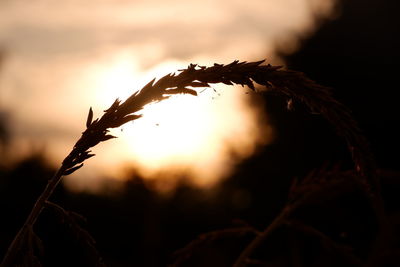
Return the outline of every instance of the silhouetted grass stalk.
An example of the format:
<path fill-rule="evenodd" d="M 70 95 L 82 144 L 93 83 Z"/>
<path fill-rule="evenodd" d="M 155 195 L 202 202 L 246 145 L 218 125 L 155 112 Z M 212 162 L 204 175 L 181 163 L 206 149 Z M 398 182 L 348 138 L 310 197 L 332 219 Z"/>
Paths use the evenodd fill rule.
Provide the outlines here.
<path fill-rule="evenodd" d="M 210 67 L 205 67 L 191 64 L 177 74 L 168 74 L 157 81 L 153 80 L 147 84 L 144 88 L 130 96 L 126 101 L 122 102 L 117 99 L 105 112 L 101 118 L 93 121 L 93 112 L 90 108 L 86 124 L 86 129 L 69 154 L 63 161 L 61 166 L 54 176 L 49 181 L 44 191 L 39 197 L 26 221 L 11 244 L 1 266 L 9 266 L 14 262 L 27 234 L 33 235 L 33 226 L 41 212 L 45 208 L 46 203 L 63 176 L 68 175 L 82 167 L 84 161 L 93 156 L 90 149 L 99 143 L 115 137 L 109 134 L 109 129 L 118 127 L 130 121 L 140 118 L 136 113 L 142 110 L 145 105 L 163 100 L 174 94 L 187 94 L 198 95 L 193 88 L 208 87 L 214 83 L 223 83 L 228 85 L 239 84 L 255 90 L 254 83 L 264 86 L 269 90 L 275 91 L 302 102 L 308 106 L 313 112 L 321 113 L 336 129 L 339 135 L 344 137 L 351 152 L 362 186 L 369 197 L 377 217 L 382 224 L 384 219 L 383 204 L 380 195 L 380 189 L 375 170 L 375 165 L 367 144 L 356 123 L 352 118 L 348 110 L 331 96 L 330 90 L 305 77 L 302 73 L 283 69 L 279 66 L 261 65 L 265 61 L 251 62 L 241 62 L 235 61 L 227 65 L 215 64 Z M 243 266 L 255 248 L 290 212 L 291 208 L 288 208 L 262 233 L 243 251 L 235 266 Z"/>
<path fill-rule="evenodd" d="M 274 218 L 274 219 L 263 232 L 260 232 L 247 247 L 243 250 L 234 264 L 233 267 L 242 267 L 247 265 L 247 263 L 250 259 L 250 257 L 254 250 L 261 245 L 270 234 L 278 227 L 282 224 L 291 213 L 295 206 L 287 205 L 281 212 L 278 216 Z"/>

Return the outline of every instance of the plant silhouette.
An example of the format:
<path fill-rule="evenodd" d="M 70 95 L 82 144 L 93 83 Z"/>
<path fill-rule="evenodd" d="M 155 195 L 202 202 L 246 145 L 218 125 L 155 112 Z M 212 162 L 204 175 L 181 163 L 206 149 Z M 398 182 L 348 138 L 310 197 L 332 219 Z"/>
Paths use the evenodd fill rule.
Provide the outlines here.
<path fill-rule="evenodd" d="M 176 94 L 186 94 L 197 95 L 196 88 L 204 88 L 216 83 L 247 86 L 252 90 L 263 94 L 272 92 L 283 95 L 289 99 L 288 108 L 292 107 L 293 101 L 303 103 L 310 111 L 321 115 L 335 128 L 338 135 L 344 138 L 354 163 L 354 171 L 345 174 L 330 170 L 316 171 L 300 181 L 293 183 L 287 204 L 276 218 L 261 232 L 249 226 L 245 226 L 213 232 L 202 236 L 177 253 L 178 258 L 174 265 L 181 265 L 189 258 L 191 253 L 204 242 L 213 242 L 227 236 L 254 236 L 238 254 L 237 258 L 232 264 L 237 267 L 263 263 L 262 259 L 257 259 L 257 251 L 273 233 L 283 226 L 289 227 L 316 238 L 332 249 L 342 250 L 344 255 L 354 264 L 360 264 L 360 260 L 320 231 L 298 220 L 291 220 L 294 214 L 306 204 L 322 198 L 329 198 L 329 192 L 345 190 L 350 185 L 359 189 L 368 201 L 377 221 L 379 232 L 367 263 L 373 266 L 379 261 L 381 252 L 386 249 L 387 241 L 392 229 L 385 213 L 381 193 L 380 183 L 376 170 L 375 163 L 365 138 L 347 108 L 333 98 L 331 94 L 331 89 L 318 84 L 299 72 L 284 69 L 280 66 L 264 65 L 264 61 L 250 62 L 235 61 L 226 65 L 218 64 L 208 67 L 192 64 L 177 73 L 169 74 L 157 80 L 152 80 L 138 92 L 134 93 L 125 101 L 116 100 L 104 113 L 100 118 L 93 119 L 93 110 L 89 109 L 85 130 L 52 178 L 48 180 L 47 186 L 37 200 L 24 224 L 13 240 L 2 262 L 2 266 L 40 266 L 40 255 L 43 249 L 41 239 L 35 232 L 33 227 L 43 210 L 50 210 L 84 242 L 96 260 L 96 265 L 103 266 L 103 261 L 94 246 L 94 241 L 88 232 L 81 227 L 82 217 L 48 200 L 63 177 L 69 175 L 81 168 L 86 160 L 94 156 L 90 149 L 102 142 L 115 138 L 109 134 L 109 129 L 119 127 L 126 123 L 140 118 L 139 112 L 148 104 L 162 101 Z"/>

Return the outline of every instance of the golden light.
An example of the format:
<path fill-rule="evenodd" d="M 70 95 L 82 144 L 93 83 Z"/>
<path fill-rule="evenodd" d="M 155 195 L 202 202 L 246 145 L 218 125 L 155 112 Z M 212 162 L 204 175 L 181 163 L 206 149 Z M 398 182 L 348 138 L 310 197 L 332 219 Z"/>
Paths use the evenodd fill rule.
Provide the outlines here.
<path fill-rule="evenodd" d="M 13 120 L 13 138 L 8 158 L 18 159 L 32 153 L 34 147 L 43 147 L 50 161 L 57 167 L 80 135 L 88 109 L 91 105 L 97 117 L 117 98 L 124 99 L 153 79 L 185 67 L 190 63 L 210 64 L 216 63 L 228 63 L 236 59 L 252 61 L 266 57 L 269 63 L 277 64 L 277 50 L 289 52 L 298 48 L 299 41 L 314 31 L 323 19 L 334 16 L 336 0 L 230 1 L 226 0 L 194 2 L 181 0 L 174 0 L 173 4 L 158 0 L 150 1 L 90 1 L 82 5 L 81 1 L 3 1 L 0 10 L 0 45 L 6 49 L 7 57 L 0 74 L 0 105 L 2 109 L 11 111 Z M 204 186 L 212 185 L 232 172 L 238 162 L 251 155 L 258 145 L 267 143 L 271 138 L 271 129 L 264 114 L 243 88 L 213 86 L 196 97 L 188 96 L 178 96 L 164 102 L 147 107 L 143 112 L 144 117 L 113 132 L 120 138 L 99 145 L 93 150 L 97 155 L 75 174 L 64 180 L 71 189 L 95 191 L 101 190 L 102 176 L 122 177 L 121 164 L 127 169 L 132 167 L 142 176 L 162 189 L 169 188 L 180 179 Z"/>
<path fill-rule="evenodd" d="M 148 105 L 142 111 L 143 117 L 125 125 L 120 129 L 113 129 L 112 133 L 120 138 L 106 145 L 98 162 L 107 161 L 108 165 L 123 165 L 127 168 L 133 168 L 142 176 L 162 190 L 168 190 L 180 179 L 186 179 L 185 182 L 202 186 L 211 186 L 232 172 L 237 161 L 249 156 L 253 153 L 257 145 L 269 142 L 271 138 L 271 128 L 266 122 L 264 114 L 257 109 L 261 107 L 248 105 L 252 95 L 246 94 L 247 89 L 230 86 L 214 85 L 210 88 L 202 88 L 198 89 L 199 96 L 185 95 L 178 95 L 164 101 Z M 91 69 L 93 77 L 96 81 L 97 91 L 97 110 L 104 110 L 118 97 L 122 99 L 126 98 L 145 84 L 154 77 L 161 77 L 188 65 L 177 61 L 167 61 L 145 72 L 141 72 L 130 55 L 126 53 L 121 53 L 106 61 L 107 65 L 101 66 Z M 122 177 L 122 172 L 115 172 L 118 168 L 112 168 L 111 176 Z"/>

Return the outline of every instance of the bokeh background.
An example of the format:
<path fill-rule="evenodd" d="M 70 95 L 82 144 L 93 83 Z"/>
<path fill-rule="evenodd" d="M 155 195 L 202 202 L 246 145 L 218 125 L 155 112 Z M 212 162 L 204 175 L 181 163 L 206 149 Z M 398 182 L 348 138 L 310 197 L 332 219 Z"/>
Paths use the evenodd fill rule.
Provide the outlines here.
<path fill-rule="evenodd" d="M 399 54 L 398 4 L 395 0 L 347 1 L 320 0 L 248 1 L 84 1 L 4 1 L 0 2 L 0 181 L 2 218 L 1 223 L 1 256 L 22 223 L 44 185 L 82 132 L 89 106 L 94 108 L 96 117 L 117 98 L 125 98 L 153 78 L 184 68 L 190 63 L 205 65 L 230 62 L 235 59 L 251 61 L 265 58 L 268 63 L 282 65 L 301 71 L 319 83 L 334 88 L 334 95 L 350 108 L 370 142 L 379 167 L 396 173 L 400 165 L 398 131 L 399 115 L 397 74 Z M 86 228 L 97 241 L 97 247 L 108 266 L 163 266 L 173 261 L 171 255 L 201 233 L 231 227 L 237 218 L 261 229 L 276 215 L 285 203 L 290 181 L 326 164 L 344 169 L 351 169 L 351 161 L 344 142 L 336 136 L 332 128 L 317 115 L 312 114 L 296 101 L 288 111 L 285 97 L 248 94 L 246 89 L 214 86 L 195 97 L 188 96 L 178 97 L 158 108 L 154 105 L 143 112 L 143 119 L 114 132 L 119 138 L 95 148 L 96 157 L 89 160 L 83 169 L 65 180 L 52 199 L 69 210 L 76 211 L 87 218 Z M 81 250 L 55 221 L 50 214 L 45 213 L 37 227 L 46 242 L 58 245 L 48 246 L 48 264 L 69 266 L 83 258 Z M 209 252 L 217 267 L 219 260 L 224 263 L 223 253 Z"/>
<path fill-rule="evenodd" d="M 21 1 L 3 3 L 1 21 L 1 38 L 4 54 L 2 77 L 1 106 L 10 113 L 12 137 L 8 158 L 16 158 L 29 154 L 33 150 L 43 150 L 53 164 L 58 164 L 79 135 L 88 110 L 91 105 L 97 117 L 117 98 L 125 99 L 152 79 L 186 67 L 190 63 L 209 65 L 215 62 L 228 63 L 234 60 L 258 60 L 266 58 L 271 63 L 283 63 L 278 50 L 290 52 L 296 49 L 301 39 L 309 35 L 318 27 L 319 21 L 332 18 L 336 11 L 334 1 L 291 0 L 287 1 L 204 1 L 200 2 L 186 1 L 90 1 L 83 4 L 78 1 L 40 1 L 33 3 Z M 111 142 L 96 150 L 98 157 L 81 174 L 66 180 L 71 189 L 94 191 L 102 182 L 100 176 L 109 176 L 120 179 L 123 175 L 122 166 L 133 166 L 142 176 L 155 181 L 160 189 L 168 192 L 182 175 L 186 176 L 185 181 L 204 186 L 211 186 L 231 174 L 237 163 L 253 154 L 258 146 L 272 142 L 273 130 L 260 102 L 255 102 L 241 89 L 229 89 L 216 85 L 211 89 L 203 91 L 198 98 L 182 97 L 155 106 L 144 112 L 144 119 L 127 125 L 115 134 L 121 138 L 118 142 Z"/>

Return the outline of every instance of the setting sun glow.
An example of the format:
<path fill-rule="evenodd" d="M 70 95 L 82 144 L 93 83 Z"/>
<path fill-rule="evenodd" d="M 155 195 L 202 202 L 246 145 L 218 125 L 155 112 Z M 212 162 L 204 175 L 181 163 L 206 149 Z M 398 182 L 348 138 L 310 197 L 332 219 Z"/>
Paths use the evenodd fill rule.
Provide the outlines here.
<path fill-rule="evenodd" d="M 303 40 L 317 28 L 324 19 L 335 16 L 337 0 L 306 0 L 196 1 L 175 0 L 171 1 L 84 1 L 73 0 L 63 1 L 42 0 L 38 1 L 0 1 L 0 52 L 5 55 L 0 72 L 0 112 L 10 113 L 12 137 L 5 157 L 11 161 L 17 161 L 38 151 L 44 154 L 54 166 L 58 166 L 79 137 L 85 126 L 85 120 L 90 106 L 96 119 L 117 98 L 123 100 L 152 80 L 186 67 L 190 63 L 209 66 L 215 63 L 227 64 L 234 60 L 254 61 L 266 58 L 269 64 L 283 64 L 280 54 L 294 52 Z M 144 178 L 147 184 L 166 191 L 178 182 L 208 187 L 231 174 L 240 161 L 251 156 L 257 147 L 270 141 L 273 135 L 260 100 L 244 88 L 213 85 L 211 89 L 198 88 L 198 96 L 180 95 L 147 107 L 142 111 L 143 117 L 112 132 L 118 138 L 101 144 L 92 149 L 96 156 L 77 172 L 63 180 L 69 189 L 107 192 L 111 191 L 110 184 L 118 186 L 124 184 L 118 182 L 134 173 Z"/>
<path fill-rule="evenodd" d="M 211 88 L 197 88 L 198 96 L 186 95 L 173 96 L 166 100 L 148 105 L 140 113 L 143 117 L 120 128 L 112 130 L 112 134 L 120 137 L 107 147 L 109 151 L 100 154 L 109 155 L 107 161 L 113 161 L 117 164 L 123 163 L 127 169 L 133 169 L 141 176 L 152 182 L 163 191 L 171 188 L 180 179 L 186 178 L 185 182 L 202 186 L 210 186 L 230 174 L 237 162 L 253 153 L 257 145 L 269 142 L 271 137 L 271 128 L 266 122 L 264 114 L 258 110 L 260 106 L 250 105 L 251 94 L 246 94 L 248 89 L 230 86 L 212 85 Z M 173 72 L 179 67 L 185 67 L 182 62 L 168 62 L 161 64 L 145 73 L 139 71 L 127 55 L 120 55 L 110 61 L 113 65 L 108 64 L 105 68 L 93 68 L 93 79 L 97 80 L 98 92 L 98 102 L 95 107 L 107 107 L 118 97 L 122 99 L 126 98 L 139 88 L 131 89 L 135 86 L 142 86 L 153 77 L 161 77 L 166 74 Z"/>

